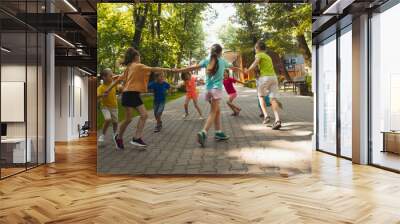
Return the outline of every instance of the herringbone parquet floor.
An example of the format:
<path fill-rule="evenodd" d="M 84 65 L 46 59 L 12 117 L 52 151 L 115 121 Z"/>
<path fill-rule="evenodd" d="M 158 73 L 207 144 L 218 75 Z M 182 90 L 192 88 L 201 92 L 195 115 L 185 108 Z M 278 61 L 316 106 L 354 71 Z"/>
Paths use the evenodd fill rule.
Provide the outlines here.
<path fill-rule="evenodd" d="M 349 161 L 316 152 L 313 155 L 313 174 L 297 175 L 289 178 L 279 177 L 209 177 L 205 176 L 179 177 L 158 177 L 96 176 L 96 145 L 95 138 L 88 138 L 82 141 L 57 146 L 57 163 L 40 167 L 22 174 L 0 181 L 0 223 L 12 224 L 17 223 L 164 223 L 172 224 L 187 223 L 210 223 L 214 224 L 239 223 L 364 223 L 378 224 L 400 223 L 400 175 L 367 166 L 352 165 Z"/>

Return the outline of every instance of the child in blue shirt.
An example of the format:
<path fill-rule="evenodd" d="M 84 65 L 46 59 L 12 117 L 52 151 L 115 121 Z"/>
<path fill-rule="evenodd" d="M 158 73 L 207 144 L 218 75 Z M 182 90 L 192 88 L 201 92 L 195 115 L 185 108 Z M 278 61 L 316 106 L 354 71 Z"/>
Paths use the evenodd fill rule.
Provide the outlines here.
<path fill-rule="evenodd" d="M 156 74 L 155 75 L 154 81 L 149 83 L 148 88 L 149 89 L 153 90 L 154 94 L 154 99 L 153 103 L 154 115 L 157 122 L 154 132 L 160 132 L 162 127 L 161 115 L 163 113 L 166 101 L 166 97 L 168 89 L 170 89 L 170 85 L 164 80 L 164 75 L 160 73 Z"/>

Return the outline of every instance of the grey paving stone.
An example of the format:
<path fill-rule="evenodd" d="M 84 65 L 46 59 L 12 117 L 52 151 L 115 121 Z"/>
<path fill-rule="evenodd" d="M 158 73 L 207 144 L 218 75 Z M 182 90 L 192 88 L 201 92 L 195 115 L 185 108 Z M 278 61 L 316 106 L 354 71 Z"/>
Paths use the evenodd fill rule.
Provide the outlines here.
<path fill-rule="evenodd" d="M 190 105 L 190 114 L 187 120 L 182 119 L 184 97 L 167 103 L 163 116 L 163 130 L 159 133 L 153 133 L 155 122 L 153 117 L 149 118 L 144 131 L 144 141 L 149 144 L 145 151 L 141 151 L 128 143 L 134 132 L 137 122 L 136 117 L 127 129 L 124 139 L 126 150 L 117 152 L 112 141 L 111 133 L 107 135 L 104 143 L 98 145 L 98 172 L 113 174 L 237 174 L 257 174 L 275 176 L 289 176 L 311 171 L 310 159 L 311 153 L 306 154 L 311 150 L 311 136 L 313 128 L 313 101 L 311 97 L 296 96 L 286 93 L 281 93 L 280 101 L 285 105 L 281 115 L 283 123 L 282 131 L 274 131 L 261 123 L 255 90 L 241 87 L 237 87 L 239 97 L 234 102 L 242 107 L 241 115 L 237 117 L 228 116 L 231 112 L 225 103 L 221 103 L 222 125 L 224 131 L 232 137 L 227 141 L 214 141 L 214 129 L 209 130 L 206 147 L 202 148 L 197 144 L 196 134 L 202 127 L 205 120 L 200 120 L 194 110 L 193 105 Z M 209 103 L 199 100 L 200 106 L 206 116 L 209 110 Z"/>

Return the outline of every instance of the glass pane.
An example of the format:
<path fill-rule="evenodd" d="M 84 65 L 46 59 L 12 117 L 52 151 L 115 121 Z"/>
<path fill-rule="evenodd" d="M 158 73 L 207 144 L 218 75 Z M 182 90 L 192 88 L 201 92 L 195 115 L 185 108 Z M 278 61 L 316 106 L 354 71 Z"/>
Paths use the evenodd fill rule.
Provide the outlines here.
<path fill-rule="evenodd" d="M 340 109 L 341 131 L 341 155 L 350 158 L 352 157 L 352 34 L 351 30 L 341 35 L 340 40 L 340 70 L 341 68 L 340 77 Z"/>
<path fill-rule="evenodd" d="M 318 127 L 318 149 L 332 153 L 336 153 L 336 42 L 335 37 L 332 37 L 331 40 L 326 43 L 319 46 L 318 51 L 318 109 L 318 114 L 319 118 Z"/>
<path fill-rule="evenodd" d="M 28 32 L 27 35 L 27 47 L 28 51 L 27 72 L 27 80 L 26 84 L 27 88 L 27 96 L 26 100 L 27 106 L 27 133 L 28 151 L 30 147 L 30 159 L 28 164 L 28 168 L 33 167 L 37 165 L 38 155 L 38 143 L 37 139 L 38 125 L 38 118 L 37 120 L 38 113 L 37 109 L 38 90 L 38 66 L 37 68 L 38 60 L 38 36 L 36 32 Z"/>
<path fill-rule="evenodd" d="M 400 33 L 393 27 L 397 27 L 400 20 L 400 5 L 397 5 L 392 8 L 380 14 L 375 15 L 372 19 L 372 56 L 372 75 L 371 79 L 372 93 L 371 111 L 372 129 L 372 163 L 394 169 L 400 170 L 400 105 L 398 96 L 400 95 L 400 68 L 398 64 L 398 52 L 400 52 L 400 46 L 398 41 L 400 38 Z"/>
<path fill-rule="evenodd" d="M 38 61 L 39 59 L 38 68 L 38 106 L 37 104 L 38 110 L 38 163 L 41 164 L 45 163 L 45 56 L 46 58 L 45 49 L 45 35 L 40 33 L 38 36 L 39 40 L 38 41 Z"/>
<path fill-rule="evenodd" d="M 2 177 L 8 176 L 24 170 L 27 161 L 29 162 L 31 158 L 31 151 L 26 150 L 26 136 L 25 107 L 26 71 L 26 32 L 4 33 L 1 34 L 1 45 L 3 50 L 1 50 L 1 111 L 2 135 L 1 145 Z"/>

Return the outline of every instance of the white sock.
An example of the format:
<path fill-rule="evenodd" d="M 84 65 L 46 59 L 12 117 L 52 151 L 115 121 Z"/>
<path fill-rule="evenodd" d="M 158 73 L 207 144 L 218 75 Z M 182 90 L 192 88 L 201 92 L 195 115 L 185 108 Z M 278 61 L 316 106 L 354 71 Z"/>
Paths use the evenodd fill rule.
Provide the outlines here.
<path fill-rule="evenodd" d="M 276 122 L 280 120 L 279 115 L 277 111 L 274 111 L 275 121 Z"/>

